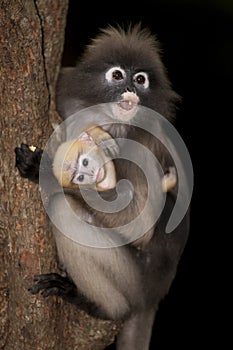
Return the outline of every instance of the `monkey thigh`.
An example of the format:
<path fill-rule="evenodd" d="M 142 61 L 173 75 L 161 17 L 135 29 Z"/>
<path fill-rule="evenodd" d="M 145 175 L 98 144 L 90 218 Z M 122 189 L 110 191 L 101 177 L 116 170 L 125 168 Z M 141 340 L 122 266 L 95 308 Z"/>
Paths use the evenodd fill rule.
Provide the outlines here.
<path fill-rule="evenodd" d="M 140 270 L 137 265 L 137 261 L 131 253 L 131 247 L 125 246 L 114 248 L 97 248 L 81 244 L 78 240 L 80 231 L 84 226 L 86 232 L 87 226 L 80 221 L 80 225 L 76 229 L 77 235 L 75 239 L 71 239 L 64 234 L 72 221 L 72 213 L 65 203 L 74 201 L 72 197 L 57 194 L 52 200 L 50 206 L 50 212 L 53 223 L 58 222 L 59 229 L 53 225 L 53 231 L 55 235 L 59 259 L 74 282 L 80 292 L 97 305 L 97 306 L 106 317 L 112 319 L 120 319 L 125 318 L 134 308 L 134 310 L 143 308 L 144 297 L 142 288 L 143 286 Z M 77 199 L 75 205 L 75 211 L 81 219 L 88 222 L 90 220 L 91 215 Z"/>

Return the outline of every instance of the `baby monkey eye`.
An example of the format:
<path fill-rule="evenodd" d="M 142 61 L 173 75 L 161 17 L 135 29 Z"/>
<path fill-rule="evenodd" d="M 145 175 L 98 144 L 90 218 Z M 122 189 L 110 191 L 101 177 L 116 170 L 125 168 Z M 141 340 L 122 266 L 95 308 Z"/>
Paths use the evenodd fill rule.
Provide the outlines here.
<path fill-rule="evenodd" d="M 85 168 L 88 164 L 88 159 L 84 158 L 86 159 L 83 159 L 82 163 L 84 167 L 85 165 Z"/>
<path fill-rule="evenodd" d="M 81 182 L 84 180 L 84 175 L 79 175 L 77 178 L 78 181 Z"/>

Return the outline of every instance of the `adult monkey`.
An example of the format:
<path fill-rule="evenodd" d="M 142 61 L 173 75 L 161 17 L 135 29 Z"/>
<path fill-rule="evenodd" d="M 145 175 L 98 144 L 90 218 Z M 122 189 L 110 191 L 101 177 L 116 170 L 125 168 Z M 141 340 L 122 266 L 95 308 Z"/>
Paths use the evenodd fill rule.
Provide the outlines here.
<path fill-rule="evenodd" d="M 134 240 L 127 241 L 128 237 L 134 235 L 135 224 L 127 231 L 125 240 L 124 234 L 119 229 L 141 215 L 146 204 L 147 196 L 150 195 L 150 208 L 140 221 L 149 221 L 157 210 L 159 178 L 156 161 L 150 164 L 152 171 L 155 175 L 154 186 L 148 190 L 147 180 L 139 167 L 128 159 L 114 159 L 118 179 L 127 179 L 132 183 L 134 190 L 131 202 L 122 210 L 112 213 L 104 213 L 89 207 L 77 191 L 65 191 L 65 201 L 63 193 L 50 194 L 50 212 L 54 225 L 53 229 L 56 240 L 59 258 L 68 274 L 67 278 L 56 274 L 39 275 L 35 277 L 35 284 L 31 290 L 32 294 L 41 291 L 43 295 L 59 295 L 98 317 L 124 320 L 124 326 L 117 338 L 117 350 L 148 350 L 155 316 L 160 301 L 167 293 L 175 276 L 178 264 L 188 236 L 189 226 L 189 215 L 187 211 L 183 219 L 170 235 L 165 233 L 166 226 L 177 197 L 177 186 L 167 193 L 165 206 L 157 222 L 149 229 Z M 103 123 L 95 119 L 95 124 L 99 124 L 114 138 L 126 138 L 147 148 L 155 155 L 164 171 L 176 165 L 168 151 L 158 139 L 146 131 L 132 125 L 131 122 L 142 105 L 159 113 L 169 120 L 174 119 L 175 105 L 179 98 L 172 88 L 159 55 L 158 43 L 148 30 L 137 25 L 126 30 L 110 27 L 102 31 L 86 50 L 75 68 L 63 68 L 58 84 L 57 107 L 59 112 L 64 119 L 87 107 L 100 104 L 110 103 L 116 123 Z M 70 212 L 65 205 L 67 201 L 75 213 L 85 222 L 98 226 L 102 236 L 101 227 L 109 228 L 109 237 L 111 229 L 115 231 L 111 238 L 116 240 L 116 245 L 105 249 L 86 246 L 75 242 L 64 234 L 71 219 Z M 16 164 L 22 176 L 27 177 L 33 181 L 38 182 L 40 160 L 42 151 L 31 152 L 27 146 L 16 149 Z M 115 192 L 106 191 L 107 200 L 115 199 Z M 77 236 L 82 229 L 81 224 L 76 226 Z M 68 140 L 73 130 L 67 126 Z M 85 234 L 92 234 L 92 230 L 85 227 Z M 85 120 L 81 113 L 77 113 L 79 119 Z M 119 146 L 124 152 L 124 142 Z"/>

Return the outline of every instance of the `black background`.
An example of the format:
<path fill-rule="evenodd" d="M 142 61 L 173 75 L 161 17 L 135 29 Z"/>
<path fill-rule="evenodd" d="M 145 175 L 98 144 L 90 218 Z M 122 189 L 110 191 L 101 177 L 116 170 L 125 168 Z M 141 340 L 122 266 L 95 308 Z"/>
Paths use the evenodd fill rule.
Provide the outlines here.
<path fill-rule="evenodd" d="M 192 201 L 191 229 L 190 236 L 179 266 L 176 278 L 167 297 L 162 301 L 156 318 L 152 341 L 151 349 L 168 349 L 172 346 L 181 349 L 209 347 L 213 344 L 217 344 L 221 320 L 218 316 L 219 300 L 216 291 L 221 281 L 221 271 L 219 263 L 223 233 L 217 231 L 219 211 L 217 201 L 220 173 L 225 171 L 221 166 L 221 172 L 217 163 L 225 151 L 222 145 L 222 127 L 226 128 L 229 121 L 228 101 L 232 100 L 233 54 L 233 4 L 226 0 L 212 1 L 170 0 L 131 2 L 133 1 L 109 1 L 105 4 L 98 2 L 82 2 L 71 0 L 69 8 L 63 65 L 74 65 L 84 46 L 98 33 L 98 29 L 109 24 L 121 24 L 141 22 L 143 26 L 149 27 L 161 43 L 163 51 L 163 59 L 174 88 L 183 98 L 182 105 L 178 111 L 175 125 L 187 146 L 193 163 L 194 173 L 194 191 Z"/>

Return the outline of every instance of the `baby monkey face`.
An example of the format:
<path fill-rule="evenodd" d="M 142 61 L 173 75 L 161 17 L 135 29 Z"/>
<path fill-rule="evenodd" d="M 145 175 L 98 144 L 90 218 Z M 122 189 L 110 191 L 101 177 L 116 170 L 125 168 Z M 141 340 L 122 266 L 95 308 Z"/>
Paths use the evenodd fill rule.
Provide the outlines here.
<path fill-rule="evenodd" d="M 116 173 L 114 164 L 112 158 L 116 158 L 116 153 L 119 149 L 114 139 L 112 139 L 110 135 L 99 127 L 95 126 L 81 133 L 78 139 L 73 139 L 62 143 L 58 148 L 55 154 L 53 162 L 53 170 L 54 174 L 61 186 L 71 188 L 77 188 L 81 187 L 92 188 L 98 191 L 104 191 L 115 188 L 116 184 Z"/>
<path fill-rule="evenodd" d="M 92 185 L 96 184 L 100 182 L 104 179 L 105 176 L 104 161 L 99 152 L 98 153 L 96 147 L 92 147 L 94 148 L 88 152 L 88 153 L 80 155 L 75 166 L 74 177 L 73 175 L 72 183 L 79 185 Z"/>

